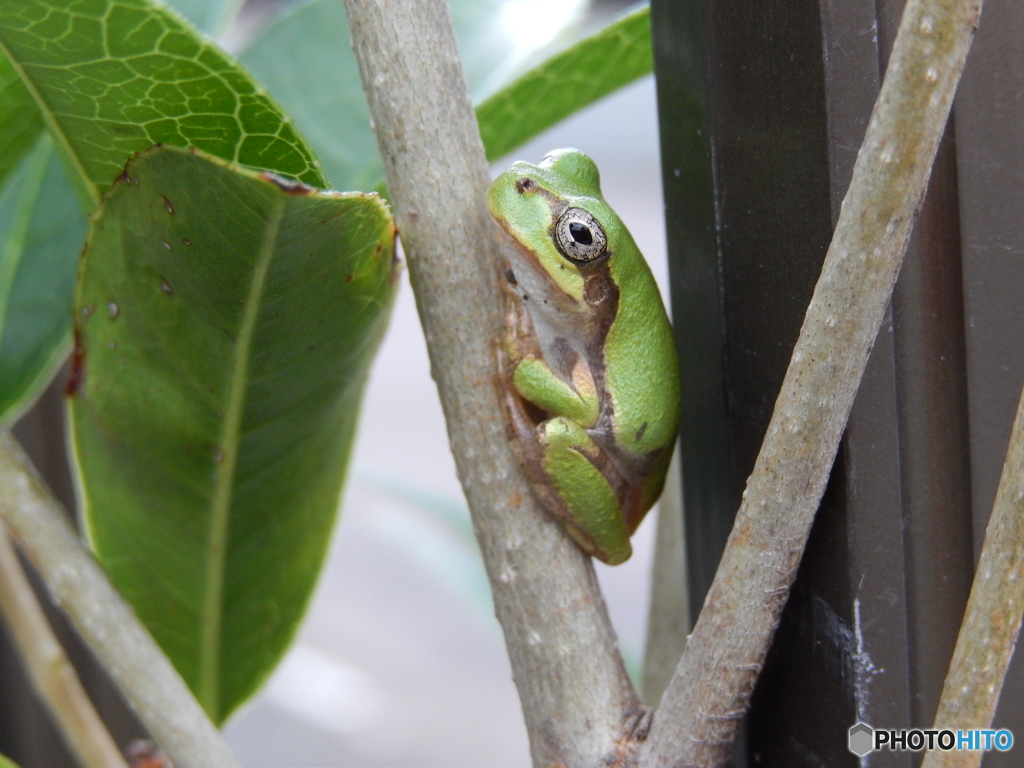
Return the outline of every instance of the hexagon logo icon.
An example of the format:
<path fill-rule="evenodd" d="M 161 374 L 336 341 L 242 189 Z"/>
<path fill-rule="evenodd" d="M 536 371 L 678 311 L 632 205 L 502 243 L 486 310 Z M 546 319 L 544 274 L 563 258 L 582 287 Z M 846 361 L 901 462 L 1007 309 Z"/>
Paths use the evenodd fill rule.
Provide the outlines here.
<path fill-rule="evenodd" d="M 858 722 L 848 730 L 848 747 L 850 752 L 861 757 L 873 751 L 873 731 L 872 727 L 862 722 Z"/>

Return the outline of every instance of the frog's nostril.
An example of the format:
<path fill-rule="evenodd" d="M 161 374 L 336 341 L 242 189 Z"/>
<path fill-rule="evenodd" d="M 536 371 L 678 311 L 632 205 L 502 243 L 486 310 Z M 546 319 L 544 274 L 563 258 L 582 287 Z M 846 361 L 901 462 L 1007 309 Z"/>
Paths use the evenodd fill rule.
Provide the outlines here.
<path fill-rule="evenodd" d="M 533 189 L 535 185 L 534 181 L 528 177 L 518 178 L 515 184 L 517 192 L 522 194 Z"/>

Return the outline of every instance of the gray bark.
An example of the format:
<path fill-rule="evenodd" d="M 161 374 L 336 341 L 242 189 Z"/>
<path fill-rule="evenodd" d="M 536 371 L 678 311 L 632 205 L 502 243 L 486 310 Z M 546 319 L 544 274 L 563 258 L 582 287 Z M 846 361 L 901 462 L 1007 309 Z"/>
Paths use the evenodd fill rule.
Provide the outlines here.
<path fill-rule="evenodd" d="M 352 38 L 383 159 L 389 192 L 406 256 L 458 471 L 473 518 L 523 708 L 535 765 L 595 766 L 621 755 L 628 747 L 623 722 L 639 703 L 623 664 L 591 563 L 534 499 L 511 449 L 499 394 L 496 348 L 503 333 L 505 298 L 501 286 L 504 264 L 500 234 L 485 208 L 484 197 L 489 184 L 487 167 L 446 4 L 441 0 L 346 0 Z"/>
<path fill-rule="evenodd" d="M 1000 481 L 971 592 L 935 719 L 934 729 L 988 730 L 991 726 L 1005 678 L 1016 645 L 1024 608 L 1024 392 L 1022 392 Z M 945 751 L 933 750 L 926 754 L 921 768 L 977 768 L 981 763 L 984 751 Z"/>
<path fill-rule="evenodd" d="M 0 521 L 0 610 L 3 614 L 11 637 L 22 658 L 33 688 L 59 728 L 64 741 L 83 768 L 127 768 L 127 763 L 92 704 L 73 666 L 56 637 L 20 564 L 4 524 Z"/>

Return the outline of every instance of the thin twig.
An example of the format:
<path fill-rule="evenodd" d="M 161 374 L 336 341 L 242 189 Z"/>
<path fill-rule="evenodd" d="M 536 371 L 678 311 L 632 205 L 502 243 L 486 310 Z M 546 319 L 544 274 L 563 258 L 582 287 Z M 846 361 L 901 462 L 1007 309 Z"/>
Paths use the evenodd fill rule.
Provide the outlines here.
<path fill-rule="evenodd" d="M 642 697 L 646 704 L 656 707 L 671 680 L 684 648 L 691 623 L 689 607 L 683 519 L 683 502 L 681 485 L 680 452 L 674 454 L 664 492 L 659 503 L 654 561 L 652 569 L 651 601 L 648 616 L 648 627 L 642 678 Z"/>
<path fill-rule="evenodd" d="M 80 764 L 86 768 L 127 768 L 127 763 L 86 693 L 73 666 L 56 637 L 19 562 L 4 525 L 0 521 L 0 607 L 11 637 L 24 662 L 28 676 L 38 696 L 54 719 L 65 742 Z"/>
<path fill-rule="evenodd" d="M 939 704 L 934 728 L 956 730 L 990 729 L 1009 664 L 1015 648 L 1024 609 L 1024 392 L 1022 392 L 1000 481 L 969 600 Z M 969 750 L 944 751 L 933 750 L 926 754 L 921 768 L 978 768 L 985 752 Z"/>
<path fill-rule="evenodd" d="M 108 673 L 175 768 L 240 768 L 217 729 L 213 726 L 176 671 L 86 550 L 68 522 L 65 514 L 10 433 L 0 431 L 0 517 L 31 561 L 49 590 Z"/>
<path fill-rule="evenodd" d="M 671 685 L 664 695 L 647 743 L 646 755 L 653 766 L 717 766 L 726 763 L 739 720 L 728 715 L 745 709 L 797 569 L 857 389 L 894 284 L 980 12 L 981 0 L 908 0 L 886 76 L 858 158 L 837 226 L 764 440 L 715 579 Z"/>
<path fill-rule="evenodd" d="M 512 453 L 498 391 L 495 346 L 502 333 L 505 300 L 500 288 L 503 246 L 483 202 L 489 175 L 446 4 L 441 0 L 346 0 L 353 45 L 359 62 L 420 315 L 456 461 L 486 565 L 523 709 L 535 765 L 594 766 L 621 745 L 624 717 L 639 703 L 627 677 L 590 562 L 551 517 L 538 507 Z"/>

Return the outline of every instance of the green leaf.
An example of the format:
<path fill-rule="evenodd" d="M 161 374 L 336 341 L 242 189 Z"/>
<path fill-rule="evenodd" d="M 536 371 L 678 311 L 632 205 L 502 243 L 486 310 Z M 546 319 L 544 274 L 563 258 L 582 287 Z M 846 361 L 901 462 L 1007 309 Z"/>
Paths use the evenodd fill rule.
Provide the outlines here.
<path fill-rule="evenodd" d="M 280 102 L 316 151 L 330 184 L 339 189 L 374 189 L 383 179 L 383 171 L 355 58 L 348 43 L 350 38 L 343 3 L 339 0 L 318 0 L 296 7 L 271 25 L 241 56 L 241 61 Z"/>
<path fill-rule="evenodd" d="M 608 26 L 534 68 L 477 106 L 477 116 L 488 159 L 492 161 L 501 157 L 566 117 L 653 70 L 649 9 L 646 5 L 627 14 Z"/>
<path fill-rule="evenodd" d="M 27 152 L 31 149 L 43 127 L 42 117 L 36 108 L 32 97 L 7 59 L 0 54 L 0 185 Z"/>
<path fill-rule="evenodd" d="M 88 221 L 70 182 L 54 156 L 41 111 L 6 56 L 0 54 L 0 424 L 11 424 L 37 399 L 61 365 L 70 347 L 72 306 L 78 258 Z M 173 5 L 205 29 L 228 16 L 236 0 L 177 0 Z M 34 160 L 22 159 L 35 146 L 37 154 Z M 22 161 L 16 180 L 7 177 Z"/>
<path fill-rule="evenodd" d="M 30 152 L 0 190 L 0 423 L 10 424 L 30 405 L 61 364 L 70 346 L 72 305 L 78 256 L 87 227 L 87 219 L 53 149 L 49 136 L 43 132 Z"/>
<path fill-rule="evenodd" d="M 4 755 L 0 754 L 0 768 L 19 768 L 16 764 Z"/>
<path fill-rule="evenodd" d="M 238 64 L 163 5 L 147 0 L 0 0 L 0 46 L 34 97 L 67 162 L 74 168 L 94 207 L 131 155 L 157 143 L 196 147 L 219 157 L 252 167 L 266 169 L 319 186 L 325 185 L 316 159 L 281 110 Z"/>
<path fill-rule="evenodd" d="M 315 149 L 330 183 L 340 189 L 374 189 L 383 183 L 383 172 L 355 59 L 347 42 L 350 36 L 342 3 L 337 0 L 315 0 L 298 6 L 278 19 L 244 53 L 241 60 L 280 102 Z M 469 83 L 474 94 L 486 92 L 569 23 L 581 3 L 559 3 L 564 13 L 536 31 L 529 39 L 515 40 L 501 20 L 510 7 L 523 4 L 504 0 L 451 0 L 450 4 Z"/>
<path fill-rule="evenodd" d="M 85 521 L 96 551 L 107 570 L 215 721 L 222 722 L 265 678 L 294 633 L 320 569 L 335 516 L 362 388 L 371 358 L 383 332 L 396 287 L 395 232 L 389 210 L 376 195 L 323 193 L 238 169 L 200 155 L 165 147 L 149 151 L 130 162 L 93 222 L 80 279 L 71 389 L 72 436 L 80 472 Z"/>

